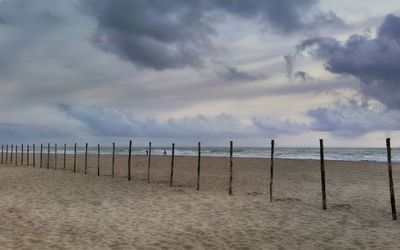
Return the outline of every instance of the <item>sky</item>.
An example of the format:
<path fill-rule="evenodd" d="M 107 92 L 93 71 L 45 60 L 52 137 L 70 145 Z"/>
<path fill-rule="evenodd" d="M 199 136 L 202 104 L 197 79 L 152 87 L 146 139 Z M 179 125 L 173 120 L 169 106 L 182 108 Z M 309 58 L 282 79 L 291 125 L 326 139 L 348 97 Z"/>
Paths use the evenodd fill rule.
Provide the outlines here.
<path fill-rule="evenodd" d="M 227 146 L 230 140 L 241 146 L 266 146 L 272 138 L 280 146 L 318 146 L 318 138 L 324 138 L 327 147 L 385 147 L 385 137 L 391 137 L 395 146 L 400 145 L 400 0 L 369 0 L 337 1 L 321 0 L 101 0 L 0 0 L 0 143 L 95 143 L 110 144 L 114 141 L 122 145 L 132 139 L 135 145 L 145 145 L 149 140 L 155 145 L 175 144 L 185 146 L 196 145 L 197 141 L 210 146 Z"/>

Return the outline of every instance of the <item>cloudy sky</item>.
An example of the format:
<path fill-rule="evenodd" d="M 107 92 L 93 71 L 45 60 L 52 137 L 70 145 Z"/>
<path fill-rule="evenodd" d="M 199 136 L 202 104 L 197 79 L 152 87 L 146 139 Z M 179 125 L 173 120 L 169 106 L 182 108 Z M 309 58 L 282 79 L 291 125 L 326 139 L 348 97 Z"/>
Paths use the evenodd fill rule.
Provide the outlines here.
<path fill-rule="evenodd" d="M 150 140 L 159 145 L 175 142 L 180 145 L 194 145 L 199 139 L 206 145 L 226 145 L 231 138 L 240 145 L 263 146 L 269 139 L 275 139 L 280 146 L 318 146 L 318 138 L 325 138 L 327 146 L 384 146 L 384 139 L 389 136 L 400 146 L 400 0 L 353 0 L 350 5 L 348 0 L 144 0 L 0 0 L 0 143 L 80 142 L 99 143 L 124 143 L 131 138 L 141 146 Z"/>

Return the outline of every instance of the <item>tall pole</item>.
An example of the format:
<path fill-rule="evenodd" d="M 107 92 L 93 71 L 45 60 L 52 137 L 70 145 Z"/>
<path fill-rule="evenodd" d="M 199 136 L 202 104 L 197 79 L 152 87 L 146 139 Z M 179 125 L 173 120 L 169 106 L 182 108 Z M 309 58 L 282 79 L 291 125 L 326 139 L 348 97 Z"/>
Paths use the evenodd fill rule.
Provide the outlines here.
<path fill-rule="evenodd" d="M 54 154 L 55 160 L 55 166 L 54 164 L 55 168 L 54 168 L 56 171 L 57 167 L 57 144 L 55 144 L 55 150 Z"/>
<path fill-rule="evenodd" d="M 115 173 L 114 174 L 115 162 L 115 144 L 113 141 L 112 148 L 112 176 L 114 179 L 114 175 Z"/>
<path fill-rule="evenodd" d="M 391 153 L 390 138 L 387 138 L 386 140 L 387 152 L 388 171 L 389 176 L 389 180 L 390 198 L 391 204 L 392 218 L 393 220 L 397 220 L 397 216 L 395 200 L 394 186 L 393 183 L 392 170 Z"/>
<path fill-rule="evenodd" d="M 132 142 L 130 139 L 129 144 L 129 148 L 128 163 L 128 179 L 130 182 L 131 178 L 131 154 L 132 146 Z"/>
<path fill-rule="evenodd" d="M 270 165 L 270 202 L 274 201 L 273 200 L 273 184 L 274 168 L 274 140 L 271 140 L 271 148 Z"/>
<path fill-rule="evenodd" d="M 98 162 L 97 169 L 97 175 L 100 176 L 100 144 L 98 144 L 98 154 L 97 161 L 98 159 L 97 164 Z"/>
<path fill-rule="evenodd" d="M 84 172 L 85 176 L 87 174 L 87 170 L 88 156 L 88 143 L 86 143 L 85 148 L 85 168 Z"/>
<path fill-rule="evenodd" d="M 78 144 L 74 143 L 74 171 L 73 169 L 74 173 L 76 173 L 76 159 L 77 145 Z"/>
<path fill-rule="evenodd" d="M 320 139 L 320 159 L 321 177 L 321 181 L 322 199 L 322 207 L 324 210 L 327 209 L 326 197 L 326 193 L 325 176 L 325 171 L 324 156 L 324 152 L 323 139 Z"/>
<path fill-rule="evenodd" d="M 24 150 L 24 146 L 25 145 L 21 144 L 21 165 L 22 167 L 24 160 L 23 162 Z"/>
<path fill-rule="evenodd" d="M 47 169 L 49 169 L 50 163 L 50 143 L 48 143 L 47 158 Z"/>
<path fill-rule="evenodd" d="M 148 165 L 147 178 L 147 182 L 150 183 L 150 174 L 151 158 L 151 142 L 149 142 L 148 155 Z"/>
<path fill-rule="evenodd" d="M 36 157 L 35 144 L 33 144 L 33 167 L 36 167 Z"/>
<path fill-rule="evenodd" d="M 198 157 L 197 172 L 197 190 L 200 190 L 200 175 L 201 159 L 201 144 L 202 143 L 198 142 Z"/>
<path fill-rule="evenodd" d="M 63 165 L 65 171 L 66 168 L 66 144 L 64 144 L 64 150 Z"/>
<path fill-rule="evenodd" d="M 229 195 L 232 195 L 233 194 L 232 191 L 233 172 L 233 143 L 234 142 L 230 141 L 230 170 L 229 187 Z"/>
<path fill-rule="evenodd" d="M 15 145 L 15 164 L 17 167 L 18 163 L 18 145 Z"/>
<path fill-rule="evenodd" d="M 171 163 L 170 181 L 170 186 L 174 185 L 173 184 L 174 167 L 174 163 L 175 147 L 175 143 L 172 143 L 172 148 Z"/>
<path fill-rule="evenodd" d="M 41 144 L 40 149 L 40 168 L 42 168 L 43 162 L 43 144 Z"/>

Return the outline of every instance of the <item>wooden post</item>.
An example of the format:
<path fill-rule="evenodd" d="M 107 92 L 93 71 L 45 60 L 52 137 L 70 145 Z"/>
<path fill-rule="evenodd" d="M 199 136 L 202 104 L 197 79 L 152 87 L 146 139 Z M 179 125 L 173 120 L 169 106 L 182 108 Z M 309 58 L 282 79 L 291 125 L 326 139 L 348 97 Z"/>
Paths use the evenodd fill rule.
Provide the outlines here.
<path fill-rule="evenodd" d="M 40 149 L 40 168 L 42 168 L 43 162 L 43 144 L 41 144 Z"/>
<path fill-rule="evenodd" d="M 151 158 L 151 142 L 149 142 L 148 155 L 148 165 L 147 178 L 147 182 L 150 183 L 150 174 Z"/>
<path fill-rule="evenodd" d="M 29 166 L 29 159 L 30 147 L 28 143 L 27 148 L 27 166 Z"/>
<path fill-rule="evenodd" d="M 171 165 L 170 180 L 170 185 L 172 188 L 173 182 L 174 166 L 174 158 L 175 152 L 174 154 L 175 150 L 175 143 L 172 143 L 172 148 L 171 161 Z"/>
<path fill-rule="evenodd" d="M 54 155 L 55 159 L 55 163 L 54 167 L 56 168 L 54 168 L 56 171 L 57 167 L 57 144 L 55 144 L 55 150 Z"/>
<path fill-rule="evenodd" d="M 18 163 L 18 145 L 15 145 L 15 164 L 17 167 Z"/>
<path fill-rule="evenodd" d="M 3 161 L 4 145 L 2 145 L 1 156 L 1 164 L 5 163 Z"/>
<path fill-rule="evenodd" d="M 6 164 L 8 164 L 8 143 L 6 146 Z"/>
<path fill-rule="evenodd" d="M 326 193 L 325 176 L 325 171 L 324 156 L 324 152 L 323 139 L 320 139 L 320 159 L 321 177 L 321 182 L 322 200 L 322 207 L 324 210 L 327 209 L 326 197 Z"/>
<path fill-rule="evenodd" d="M 73 172 L 76 173 L 76 157 L 77 145 L 78 144 L 74 143 L 74 163 Z"/>
<path fill-rule="evenodd" d="M 233 172 L 233 143 L 234 142 L 230 141 L 230 170 L 229 187 L 229 195 L 232 195 L 233 194 L 232 191 Z"/>
<path fill-rule="evenodd" d="M 132 146 L 132 142 L 130 139 L 129 144 L 129 148 L 128 163 L 128 179 L 130 182 L 131 178 L 131 152 Z"/>
<path fill-rule="evenodd" d="M 115 142 L 113 142 L 112 151 L 112 178 L 114 178 L 114 174 L 116 173 L 114 173 L 115 163 Z"/>
<path fill-rule="evenodd" d="M 10 160 L 10 164 L 14 163 L 13 162 L 13 152 L 14 148 L 13 147 L 13 143 L 11 146 L 11 150 L 10 154 L 11 152 Z"/>
<path fill-rule="evenodd" d="M 197 189 L 199 192 L 200 186 L 200 168 L 201 164 L 200 166 L 201 162 L 201 144 L 202 143 L 198 142 L 198 157 L 197 172 Z"/>
<path fill-rule="evenodd" d="M 66 168 L 66 144 L 64 144 L 64 150 L 63 165 L 65 171 Z"/>
<path fill-rule="evenodd" d="M 24 150 L 24 146 L 25 145 L 21 144 L 21 166 L 23 166 L 23 160 L 24 152 L 23 154 Z"/>
<path fill-rule="evenodd" d="M 84 172 L 85 176 L 87 174 L 87 170 L 88 156 L 88 143 L 86 143 L 85 148 L 85 167 Z"/>
<path fill-rule="evenodd" d="M 397 216 L 395 200 L 395 196 L 393 183 L 392 172 L 391 153 L 390 138 L 387 138 L 386 140 L 387 154 L 388 170 L 389 178 L 390 198 L 391 204 L 392 218 L 393 220 L 397 220 Z"/>
<path fill-rule="evenodd" d="M 270 165 L 270 202 L 274 201 L 273 200 L 273 181 L 274 165 L 274 140 L 271 140 L 271 148 Z"/>
<path fill-rule="evenodd" d="M 50 163 L 50 143 L 48 143 L 47 158 L 47 169 L 49 169 Z"/>
<path fill-rule="evenodd" d="M 33 144 L 33 153 L 32 151 L 33 155 L 33 167 L 36 167 L 36 157 L 35 144 Z"/>
<path fill-rule="evenodd" d="M 97 175 L 100 176 L 100 144 L 98 144 L 98 158 L 97 156 L 98 160 L 97 171 Z"/>

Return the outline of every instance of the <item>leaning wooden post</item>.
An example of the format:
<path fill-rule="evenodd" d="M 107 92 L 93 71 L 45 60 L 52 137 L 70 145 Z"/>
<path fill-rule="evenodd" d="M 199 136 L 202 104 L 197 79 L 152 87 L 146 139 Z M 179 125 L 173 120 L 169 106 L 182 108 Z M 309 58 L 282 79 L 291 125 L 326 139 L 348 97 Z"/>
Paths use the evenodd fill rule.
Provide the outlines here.
<path fill-rule="evenodd" d="M 131 178 L 131 154 L 132 146 L 132 142 L 130 139 L 129 143 L 129 147 L 128 160 L 128 179 L 130 182 Z"/>
<path fill-rule="evenodd" d="M 18 145 L 15 145 L 15 164 L 17 167 L 18 163 Z"/>
<path fill-rule="evenodd" d="M 321 182 L 322 200 L 322 207 L 324 210 L 327 209 L 326 197 L 326 193 L 325 176 L 325 169 L 324 158 L 324 154 L 323 139 L 320 139 L 320 159 L 321 177 Z"/>
<path fill-rule="evenodd" d="M 66 144 L 64 144 L 64 150 L 63 165 L 65 171 L 66 168 Z"/>
<path fill-rule="evenodd" d="M 271 148 L 270 165 L 270 202 L 274 201 L 273 200 L 273 182 L 274 166 L 274 140 L 271 140 Z"/>
<path fill-rule="evenodd" d="M 56 171 L 57 167 L 57 144 L 55 144 L 55 150 L 54 155 L 55 159 L 55 163 L 54 167 L 56 168 L 54 168 Z"/>
<path fill-rule="evenodd" d="M 202 143 L 198 142 L 198 157 L 197 172 L 197 190 L 201 189 L 200 188 L 200 168 L 201 164 L 200 166 L 201 160 L 201 144 Z"/>
<path fill-rule="evenodd" d="M 175 143 L 172 143 L 172 148 L 171 163 L 170 181 L 170 186 L 174 185 L 173 184 L 173 180 L 174 168 L 174 163 L 175 147 Z"/>
<path fill-rule="evenodd" d="M 21 166 L 23 166 L 23 160 L 24 152 L 23 154 L 24 150 L 24 146 L 25 145 L 21 144 Z"/>
<path fill-rule="evenodd" d="M 43 144 L 41 144 L 40 149 L 40 168 L 42 168 L 43 162 Z"/>
<path fill-rule="evenodd" d="M 33 167 L 36 167 L 36 157 L 35 144 L 33 144 L 33 153 L 32 151 L 33 155 Z"/>
<path fill-rule="evenodd" d="M 391 151 L 390 140 L 390 138 L 387 138 L 386 140 L 387 154 L 388 169 L 389 179 L 390 197 L 391 202 L 392 218 L 393 220 L 397 220 L 397 216 L 395 200 L 395 196 L 393 183 L 392 172 Z"/>
<path fill-rule="evenodd" d="M 148 165 L 147 178 L 147 182 L 150 183 L 150 174 L 151 158 L 151 142 L 149 142 L 148 155 Z"/>
<path fill-rule="evenodd" d="M 76 173 L 76 159 L 77 145 L 78 144 L 74 143 L 74 163 L 73 172 Z"/>
<path fill-rule="evenodd" d="M 47 169 L 49 169 L 50 165 L 50 143 L 48 143 L 47 158 Z"/>
<path fill-rule="evenodd" d="M 8 143 L 6 146 L 6 164 L 8 164 Z"/>
<path fill-rule="evenodd" d="M 114 174 L 115 162 L 115 144 L 113 141 L 112 152 L 112 178 L 114 178 Z"/>
<path fill-rule="evenodd" d="M 98 154 L 97 161 L 98 159 L 97 164 L 98 162 L 97 167 L 97 175 L 100 176 L 100 144 L 98 144 Z"/>
<path fill-rule="evenodd" d="M 86 143 L 85 148 L 85 165 L 84 172 L 85 176 L 87 174 L 87 170 L 88 156 L 88 143 Z"/>
<path fill-rule="evenodd" d="M 29 166 L 29 159 L 30 147 L 28 143 L 27 148 L 27 166 Z"/>
<path fill-rule="evenodd" d="M 230 170 L 229 187 L 229 195 L 232 195 L 233 194 L 232 191 L 233 172 L 233 143 L 234 142 L 230 141 Z"/>

